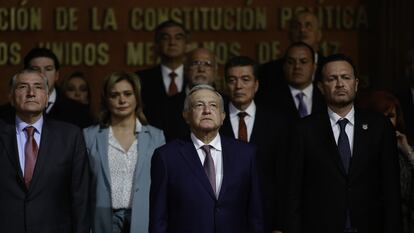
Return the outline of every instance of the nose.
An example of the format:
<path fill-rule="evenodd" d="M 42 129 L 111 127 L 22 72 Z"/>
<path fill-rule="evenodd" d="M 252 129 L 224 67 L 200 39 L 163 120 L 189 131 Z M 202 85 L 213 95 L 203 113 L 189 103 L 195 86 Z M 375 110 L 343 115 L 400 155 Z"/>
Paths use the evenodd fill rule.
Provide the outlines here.
<path fill-rule="evenodd" d="M 236 80 L 235 82 L 235 86 L 238 90 L 239 89 L 242 87 L 242 82 L 240 80 Z"/>

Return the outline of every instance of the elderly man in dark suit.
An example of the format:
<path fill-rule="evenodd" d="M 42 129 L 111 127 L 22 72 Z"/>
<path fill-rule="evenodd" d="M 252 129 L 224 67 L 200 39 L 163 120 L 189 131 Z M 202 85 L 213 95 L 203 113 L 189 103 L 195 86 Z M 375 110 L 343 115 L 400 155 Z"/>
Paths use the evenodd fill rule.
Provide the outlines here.
<path fill-rule="evenodd" d="M 150 211 L 150 233 L 157 233 L 167 232 L 172 233 L 192 232 L 203 233 L 219 233 L 240 232 L 259 233 L 263 232 L 263 226 L 261 198 L 255 160 L 255 146 L 223 136 L 218 133 L 225 117 L 221 95 L 208 85 L 198 85 L 191 89 L 186 99 L 183 115 L 191 129 L 191 137 L 186 140 L 175 140 L 157 149 L 154 153 L 151 170 Z"/>
<path fill-rule="evenodd" d="M 263 187 L 265 218 L 265 232 L 271 232 L 274 230 L 282 230 L 282 194 L 285 189 L 283 184 L 282 171 L 285 166 L 285 151 L 288 135 L 288 126 L 285 118 L 283 115 L 271 112 L 264 106 L 256 105 L 254 98 L 259 85 L 256 74 L 257 65 L 251 58 L 243 56 L 237 56 L 230 59 L 225 66 L 225 80 L 229 95 L 229 103 L 225 105 L 227 116 L 220 130 L 221 134 L 251 143 L 257 146 L 257 161 L 260 179 Z"/>
<path fill-rule="evenodd" d="M 399 168 L 395 133 L 390 121 L 381 115 L 362 111 L 355 108 L 353 103 L 358 87 L 358 80 L 353 63 L 349 58 L 340 54 L 327 57 L 322 67 L 322 77 L 318 85 L 329 107 L 322 113 L 312 115 L 303 119 L 298 124 L 291 140 L 292 146 L 289 162 L 288 220 L 287 233 L 353 232 L 364 233 L 401 233 L 400 217 Z"/>
<path fill-rule="evenodd" d="M 47 78 L 39 72 L 30 70 L 24 70 L 13 77 L 11 84 L 11 104 L 16 109 L 15 123 L 7 125 L 3 128 L 0 137 L 1 152 L 0 157 L 0 222 L 0 232 L 27 233 L 53 233 L 57 232 L 66 233 L 89 233 L 88 196 L 88 187 L 89 173 L 85 145 L 81 131 L 73 125 L 44 118 L 43 113 L 48 101 L 48 91 Z"/>

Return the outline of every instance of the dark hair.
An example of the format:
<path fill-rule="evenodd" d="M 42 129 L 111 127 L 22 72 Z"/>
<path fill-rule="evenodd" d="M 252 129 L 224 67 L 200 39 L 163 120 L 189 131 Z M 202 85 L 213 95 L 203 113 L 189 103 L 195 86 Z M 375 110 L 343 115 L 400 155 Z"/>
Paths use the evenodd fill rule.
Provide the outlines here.
<path fill-rule="evenodd" d="M 31 67 L 30 63 L 31 63 L 32 60 L 36 58 L 43 57 L 49 58 L 53 60 L 54 64 L 56 70 L 59 70 L 60 66 L 60 65 L 59 61 L 57 57 L 51 50 L 46 48 L 42 48 L 36 47 L 29 51 L 24 58 L 24 68 L 26 69 L 30 69 Z"/>
<path fill-rule="evenodd" d="M 327 57 L 322 60 L 318 75 L 315 77 L 320 77 L 321 80 L 318 81 L 322 81 L 323 77 L 322 75 L 324 67 L 329 63 L 339 61 L 344 61 L 350 64 L 353 70 L 354 76 L 357 80 L 358 77 L 356 68 L 351 58 L 343 54 L 339 53 L 337 54 L 333 54 Z"/>
<path fill-rule="evenodd" d="M 303 47 L 308 49 L 311 54 L 312 63 L 315 63 L 315 52 L 313 48 L 309 45 L 303 42 L 299 42 L 294 42 L 290 44 L 288 48 L 287 48 L 283 58 L 283 63 L 285 63 L 287 59 L 287 56 L 289 52 L 292 48 Z"/>
<path fill-rule="evenodd" d="M 236 67 L 247 66 L 251 66 L 253 71 L 254 78 L 257 80 L 258 78 L 258 66 L 256 62 L 254 60 L 247 56 L 237 56 L 230 58 L 226 63 L 224 69 L 225 73 L 224 71 L 226 82 L 228 77 L 227 73 L 230 68 Z"/>
<path fill-rule="evenodd" d="M 101 99 L 101 103 L 100 122 L 101 128 L 106 128 L 110 125 L 111 121 L 111 114 L 109 111 L 108 103 L 107 101 L 109 97 L 111 90 L 115 84 L 119 82 L 124 80 L 128 82 L 132 86 L 137 105 L 135 110 L 136 116 L 139 120 L 142 125 L 147 125 L 148 123 L 146 118 L 143 112 L 143 106 L 141 98 L 141 86 L 139 78 L 135 73 L 125 72 L 114 72 L 106 77 L 104 82 L 102 95 Z"/>
<path fill-rule="evenodd" d="M 177 27 L 181 28 L 184 32 L 184 34 L 187 41 L 189 38 L 189 31 L 187 31 L 183 24 L 173 20 L 167 20 L 158 25 L 155 30 L 155 35 L 154 40 L 157 44 L 158 43 L 160 42 L 162 37 L 162 33 L 161 31 L 166 28 L 173 27 Z"/>
<path fill-rule="evenodd" d="M 78 78 L 82 80 L 86 83 L 88 95 L 88 101 L 90 104 L 91 100 L 91 89 L 88 81 L 83 72 L 79 71 L 73 71 L 63 82 L 62 87 L 64 92 L 66 92 L 68 89 L 70 80 L 71 80 L 74 78 Z"/>

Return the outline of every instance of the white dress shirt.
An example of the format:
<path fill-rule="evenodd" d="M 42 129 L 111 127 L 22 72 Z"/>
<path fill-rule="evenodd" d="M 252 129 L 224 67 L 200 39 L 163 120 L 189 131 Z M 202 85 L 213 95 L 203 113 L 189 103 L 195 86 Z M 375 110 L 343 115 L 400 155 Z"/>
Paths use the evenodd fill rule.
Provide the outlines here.
<path fill-rule="evenodd" d="M 338 123 L 338 120 L 346 118 L 348 120 L 348 124 L 346 125 L 345 130 L 349 140 L 351 152 L 351 157 L 353 150 L 354 134 L 355 118 L 354 120 L 355 111 L 353 106 L 352 108 L 344 118 L 340 117 L 339 115 L 334 112 L 328 107 L 328 112 L 332 129 L 334 136 L 336 144 L 338 144 L 338 140 L 340 132 L 340 127 Z"/>
<path fill-rule="evenodd" d="M 312 83 L 309 86 L 302 90 L 298 89 L 295 88 L 289 85 L 289 88 L 295 104 L 297 110 L 299 107 L 299 101 L 296 97 L 296 95 L 302 92 L 304 94 L 303 97 L 303 101 L 305 105 L 308 114 L 309 116 L 312 112 L 312 107 L 313 89 L 314 87 Z"/>
<path fill-rule="evenodd" d="M 133 143 L 127 151 L 123 148 L 113 134 L 112 127 L 109 127 L 108 144 L 108 163 L 110 175 L 111 196 L 112 204 L 113 209 L 127 208 L 128 209 L 132 207 L 133 196 L 132 192 L 133 188 L 136 164 L 138 160 L 137 139 L 135 138 Z M 137 118 L 135 132 L 137 133 L 141 132 L 142 126 Z"/>
<path fill-rule="evenodd" d="M 249 142 L 251 140 L 250 139 L 254 124 L 256 111 L 256 106 L 253 100 L 249 106 L 248 106 L 244 112 L 248 113 L 247 114 L 244 118 L 247 130 L 247 138 Z M 230 101 L 229 106 L 229 117 L 233 131 L 234 134 L 236 138 L 238 138 L 239 126 L 239 117 L 237 114 L 242 111 L 238 110 Z"/>
<path fill-rule="evenodd" d="M 222 151 L 220 135 L 218 133 L 217 135 L 208 145 L 212 146 L 211 147 L 211 155 L 214 163 L 216 178 L 216 197 L 218 197 L 220 192 L 223 176 L 222 155 Z M 206 156 L 201 147 L 205 145 L 202 141 L 197 138 L 192 132 L 191 134 L 191 139 L 194 145 L 198 155 L 202 165 L 204 162 Z"/>
<path fill-rule="evenodd" d="M 166 66 L 162 65 L 161 64 L 161 69 L 163 81 L 166 93 L 170 92 L 169 91 L 169 87 L 171 82 L 171 78 L 169 76 L 170 73 L 173 72 L 177 74 L 177 75 L 174 80 L 177 87 L 177 91 L 180 92 L 182 91 L 184 79 L 184 70 L 183 65 L 179 66 L 177 69 L 173 70 L 172 70 Z"/>
<path fill-rule="evenodd" d="M 27 139 L 27 134 L 25 130 L 24 129 L 28 126 L 33 126 L 35 129 L 34 137 L 36 142 L 38 146 L 39 149 L 40 147 L 41 135 L 43 123 L 43 116 L 41 116 L 39 120 L 34 123 L 34 124 L 30 125 L 23 121 L 18 117 L 16 115 L 16 135 L 18 150 L 20 166 L 21 167 L 23 176 L 24 176 L 25 158 L 25 147 Z"/>

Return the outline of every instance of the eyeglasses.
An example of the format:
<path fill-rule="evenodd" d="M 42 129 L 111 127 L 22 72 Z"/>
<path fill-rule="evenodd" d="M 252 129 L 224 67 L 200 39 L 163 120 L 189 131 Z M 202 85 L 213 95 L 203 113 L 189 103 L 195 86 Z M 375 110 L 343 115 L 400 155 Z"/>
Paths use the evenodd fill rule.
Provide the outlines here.
<path fill-rule="evenodd" d="M 191 62 L 190 61 L 189 67 L 193 69 L 196 68 L 200 67 L 209 68 L 209 69 L 214 67 L 212 66 L 214 66 L 212 62 L 207 60 L 203 61 L 199 60 L 195 60 Z"/>

